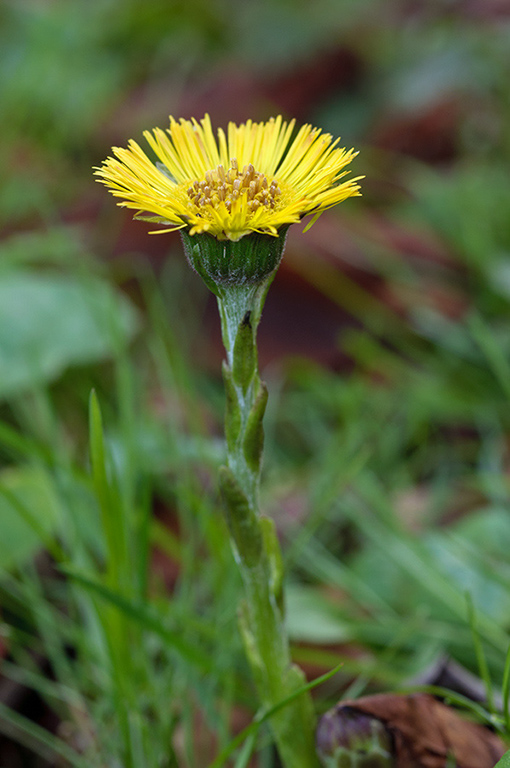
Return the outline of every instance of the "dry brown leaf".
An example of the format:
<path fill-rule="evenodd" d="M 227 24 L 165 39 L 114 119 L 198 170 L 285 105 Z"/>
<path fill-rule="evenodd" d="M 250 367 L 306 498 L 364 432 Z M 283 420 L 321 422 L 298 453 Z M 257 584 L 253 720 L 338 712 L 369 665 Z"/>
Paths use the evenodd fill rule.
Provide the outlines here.
<path fill-rule="evenodd" d="M 420 693 L 407 696 L 384 694 L 342 702 L 325 717 L 340 718 L 344 709 L 351 719 L 353 711 L 382 722 L 393 741 L 395 768 L 446 768 L 448 759 L 454 759 L 456 768 L 492 768 L 506 750 L 503 742 L 487 728 L 462 718 L 456 711 L 427 694 Z M 321 728 L 319 724 L 319 739 Z"/>

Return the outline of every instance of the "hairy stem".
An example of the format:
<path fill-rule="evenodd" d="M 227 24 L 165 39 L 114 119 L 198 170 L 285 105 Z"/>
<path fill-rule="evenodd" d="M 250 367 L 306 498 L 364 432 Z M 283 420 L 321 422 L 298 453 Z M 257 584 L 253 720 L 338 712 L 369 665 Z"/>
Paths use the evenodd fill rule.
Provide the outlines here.
<path fill-rule="evenodd" d="M 258 373 L 256 333 L 267 291 L 272 280 L 271 275 L 264 283 L 222 286 L 218 290 L 218 301 L 222 324 L 222 333 L 227 355 L 223 370 L 226 392 L 226 411 L 225 426 L 228 462 L 221 470 L 221 488 L 235 557 L 241 573 L 245 591 L 245 599 L 240 610 L 240 626 L 260 701 L 267 708 L 274 706 L 300 688 L 305 682 L 302 671 L 291 662 L 289 645 L 284 624 L 282 592 L 282 571 L 280 549 L 272 520 L 260 516 L 258 499 L 263 441 L 262 422 L 267 399 L 267 390 Z M 318 764 L 314 744 L 314 715 L 309 694 L 301 694 L 271 717 L 271 725 L 281 759 L 286 768 L 315 768 Z"/>

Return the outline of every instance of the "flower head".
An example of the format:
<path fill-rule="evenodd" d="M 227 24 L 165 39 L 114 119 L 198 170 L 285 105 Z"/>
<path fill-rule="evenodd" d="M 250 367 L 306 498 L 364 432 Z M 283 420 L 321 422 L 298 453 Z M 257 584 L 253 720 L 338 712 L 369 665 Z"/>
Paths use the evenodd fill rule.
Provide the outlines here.
<path fill-rule="evenodd" d="M 277 236 L 280 229 L 298 221 L 307 214 L 313 214 L 313 222 L 325 210 L 351 196 L 359 195 L 358 178 L 341 181 L 347 173 L 344 169 L 358 153 L 336 147 L 339 141 L 309 125 L 304 125 L 291 142 L 295 121 L 286 122 L 279 116 L 262 123 L 229 124 L 226 136 L 221 128 L 214 137 L 209 115 L 200 121 L 170 118 L 170 128 L 165 131 L 158 128 L 143 133 L 158 161 L 153 162 L 135 141 L 131 140 L 126 148 L 113 148 L 114 157 L 109 157 L 95 173 L 114 195 L 122 199 L 119 205 L 138 210 L 136 217 L 163 224 L 166 231 L 186 228 L 189 235 L 206 233 L 220 240 L 238 241 L 247 234 L 256 233 Z"/>

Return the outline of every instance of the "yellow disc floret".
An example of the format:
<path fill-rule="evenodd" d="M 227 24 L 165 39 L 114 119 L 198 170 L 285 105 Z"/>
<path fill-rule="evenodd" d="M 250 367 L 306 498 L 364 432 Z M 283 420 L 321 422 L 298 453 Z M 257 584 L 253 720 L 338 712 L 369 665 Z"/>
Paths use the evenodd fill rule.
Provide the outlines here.
<path fill-rule="evenodd" d="M 243 167 L 242 171 L 239 170 L 237 158 L 231 160 L 230 168 L 226 171 L 221 163 L 216 169 L 206 172 L 204 181 L 194 181 L 192 186 L 188 188 L 187 193 L 194 206 L 205 208 L 209 206 L 216 207 L 223 204 L 229 213 L 238 205 L 241 199 L 246 198 L 248 211 L 253 214 L 261 205 L 274 210 L 276 203 L 281 196 L 281 191 L 275 179 L 269 184 L 266 176 L 262 173 L 257 172 L 251 163 Z"/>

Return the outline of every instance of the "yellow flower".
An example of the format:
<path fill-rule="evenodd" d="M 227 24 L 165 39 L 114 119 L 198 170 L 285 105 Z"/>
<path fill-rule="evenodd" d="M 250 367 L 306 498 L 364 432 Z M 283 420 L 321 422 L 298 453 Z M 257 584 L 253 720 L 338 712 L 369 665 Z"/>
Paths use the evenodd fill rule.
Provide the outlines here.
<path fill-rule="evenodd" d="M 113 195 L 123 199 L 119 205 L 137 209 L 137 217 L 164 224 L 166 228 L 157 232 L 188 228 L 188 235 L 207 233 L 220 240 L 237 241 L 251 232 L 277 236 L 280 228 L 299 221 L 305 214 L 314 214 L 313 223 L 323 211 L 351 196 L 359 196 L 358 178 L 339 182 L 348 173 L 344 169 L 356 155 L 356 151 L 337 148 L 338 140 L 309 125 L 304 125 L 291 142 L 295 121 L 286 122 L 279 116 L 262 123 L 229 124 L 227 135 L 220 128 L 215 138 L 209 116 L 205 115 L 201 121 L 170 118 L 170 127 L 166 132 L 158 128 L 143 133 L 159 162 L 154 163 L 133 139 L 126 148 L 113 148 L 114 157 L 109 157 L 95 173 Z"/>

